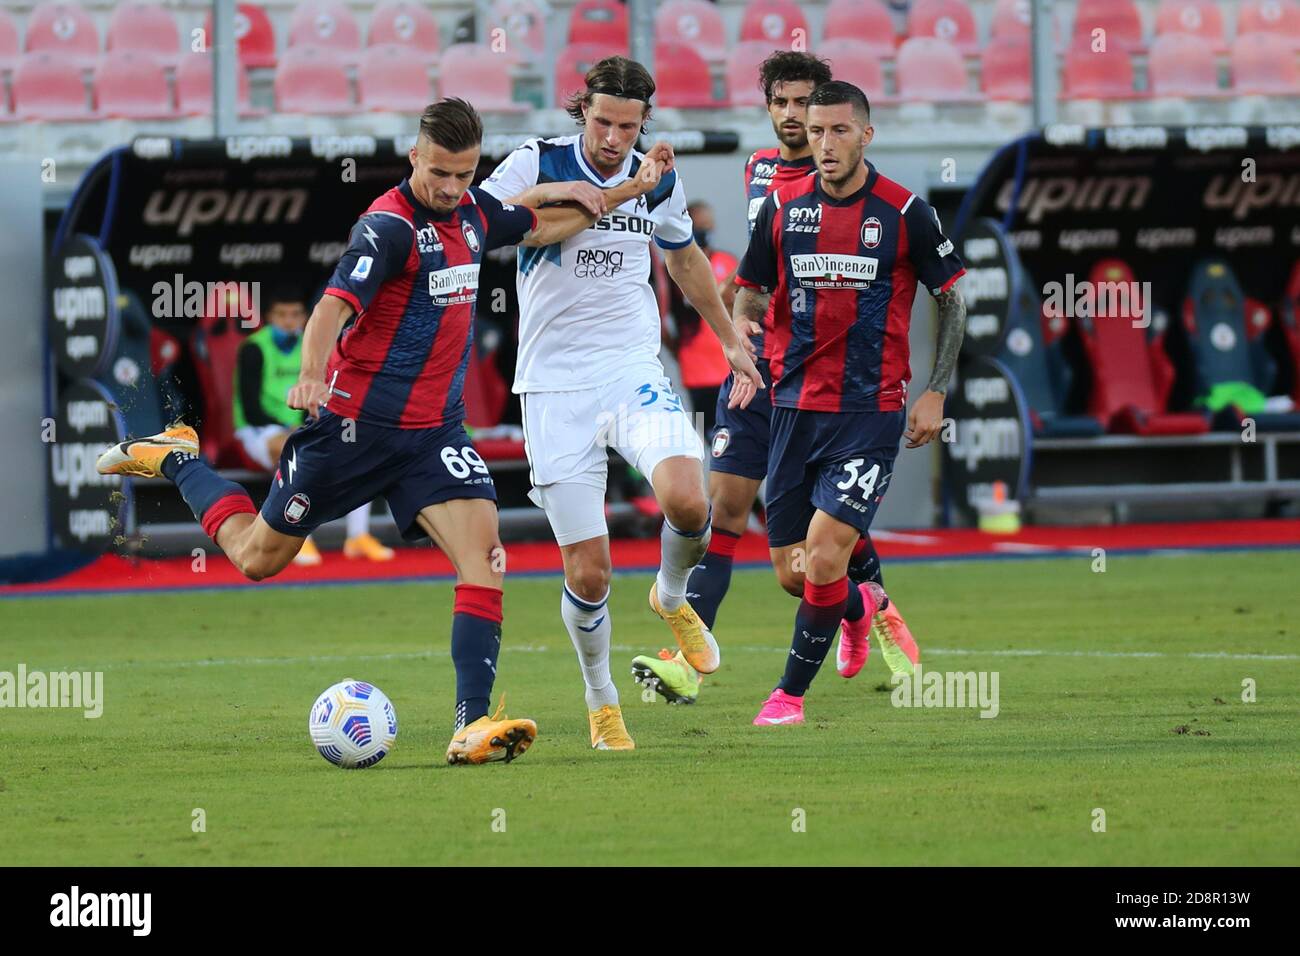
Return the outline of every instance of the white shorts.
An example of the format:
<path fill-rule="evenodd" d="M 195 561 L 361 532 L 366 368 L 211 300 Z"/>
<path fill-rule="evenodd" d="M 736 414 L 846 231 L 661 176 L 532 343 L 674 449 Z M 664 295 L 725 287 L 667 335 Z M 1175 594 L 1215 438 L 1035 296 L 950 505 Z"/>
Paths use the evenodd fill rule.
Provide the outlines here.
<path fill-rule="evenodd" d="M 607 534 L 604 500 L 608 470 L 608 448 L 612 448 L 650 481 L 659 462 L 672 457 L 688 457 L 703 462 L 703 442 L 660 365 L 635 366 L 617 380 L 598 387 L 575 391 L 525 393 L 521 398 L 525 447 L 530 466 L 531 500 L 545 509 L 558 544 L 566 545 Z"/>
<path fill-rule="evenodd" d="M 287 434 L 292 430 L 282 425 L 274 424 L 261 426 L 245 426 L 235 430 L 234 434 L 249 458 L 268 472 L 274 472 L 278 464 L 272 461 L 267 448 L 267 440 L 278 434 Z"/>

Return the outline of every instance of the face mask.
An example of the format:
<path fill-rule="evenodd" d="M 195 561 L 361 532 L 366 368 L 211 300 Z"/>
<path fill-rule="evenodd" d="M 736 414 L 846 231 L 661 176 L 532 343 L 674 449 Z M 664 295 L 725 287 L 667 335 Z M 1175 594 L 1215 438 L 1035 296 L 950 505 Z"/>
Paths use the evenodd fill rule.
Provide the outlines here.
<path fill-rule="evenodd" d="M 286 354 L 292 351 L 297 344 L 302 334 L 298 332 L 285 331 L 272 326 L 272 339 L 277 348 Z"/>

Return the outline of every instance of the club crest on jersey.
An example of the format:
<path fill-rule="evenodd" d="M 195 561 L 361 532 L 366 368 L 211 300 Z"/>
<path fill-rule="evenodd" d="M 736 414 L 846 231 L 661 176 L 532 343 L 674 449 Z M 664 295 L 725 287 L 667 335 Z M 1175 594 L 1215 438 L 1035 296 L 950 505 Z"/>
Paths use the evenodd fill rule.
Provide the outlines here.
<path fill-rule="evenodd" d="M 472 252 L 477 253 L 480 251 L 480 244 L 476 233 L 472 227 L 468 222 L 462 222 L 462 232 L 466 242 Z"/>
<path fill-rule="evenodd" d="M 882 224 L 880 220 L 874 216 L 869 218 L 862 224 L 861 235 L 862 244 L 867 248 L 876 248 L 880 243 L 882 232 Z"/>
<path fill-rule="evenodd" d="M 310 508 L 310 501 L 308 496 L 298 492 L 287 501 L 284 511 L 284 519 L 291 524 L 298 524 L 307 514 Z"/>
<path fill-rule="evenodd" d="M 719 429 L 715 434 L 712 443 L 711 453 L 714 458 L 720 458 L 725 452 L 729 444 L 730 438 L 730 434 L 728 429 L 724 427 Z"/>

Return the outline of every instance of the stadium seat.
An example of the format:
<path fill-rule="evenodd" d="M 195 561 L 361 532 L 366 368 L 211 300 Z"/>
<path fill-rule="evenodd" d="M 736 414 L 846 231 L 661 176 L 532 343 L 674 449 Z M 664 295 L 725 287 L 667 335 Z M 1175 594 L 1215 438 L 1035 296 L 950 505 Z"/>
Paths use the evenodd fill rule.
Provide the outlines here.
<path fill-rule="evenodd" d="M 1148 73 L 1151 95 L 1159 97 L 1215 98 L 1224 95 L 1218 85 L 1218 71 L 1213 50 L 1207 40 L 1195 35 L 1179 33 L 1171 33 L 1157 36 L 1151 45 L 1148 56 Z"/>
<path fill-rule="evenodd" d="M 211 115 L 213 108 L 213 60 L 210 53 L 189 53 L 181 57 L 176 69 L 176 88 L 178 112 L 187 116 Z M 237 106 L 240 114 L 245 116 L 260 115 L 263 111 L 253 110 L 250 104 L 250 87 L 247 69 L 242 63 L 237 63 Z"/>
<path fill-rule="evenodd" d="M 726 67 L 726 79 L 731 105 L 735 107 L 765 106 L 766 101 L 759 83 L 758 71 L 760 64 L 777 49 L 772 41 L 749 41 L 737 44 L 728 56 Z"/>
<path fill-rule="evenodd" d="M 997 0 L 992 17 L 990 36 L 991 40 L 996 40 L 1018 38 L 1026 41 L 1030 41 L 1032 30 L 1031 8 L 1032 0 Z M 1061 47 L 1061 35 L 1059 22 L 1054 14 L 1052 20 L 1052 33 L 1054 46 Z"/>
<path fill-rule="evenodd" d="M 118 52 L 103 55 L 95 70 L 93 85 L 94 96 L 97 112 L 104 118 L 147 119 L 160 119 L 175 118 L 177 114 L 172 106 L 170 92 L 162 64 L 152 56 L 135 52 Z"/>
<path fill-rule="evenodd" d="M 1093 42 L 1093 30 L 1103 29 L 1107 50 L 1119 49 L 1129 52 L 1139 52 L 1145 48 L 1140 14 L 1132 0 L 1079 0 L 1076 7 L 1074 24 L 1071 36 L 1071 46 Z"/>
<path fill-rule="evenodd" d="M 1173 34 L 1189 34 L 1197 36 L 1206 41 L 1215 52 L 1221 53 L 1227 50 L 1227 45 L 1222 14 L 1215 0 L 1162 0 L 1157 10 L 1155 32 L 1157 36 Z"/>
<path fill-rule="evenodd" d="M 967 91 L 967 75 L 960 51 L 948 41 L 932 37 L 911 37 L 899 47 L 897 63 L 898 96 L 901 101 L 924 101 L 937 103 L 947 101 L 965 101 L 974 99 L 975 95 Z"/>
<path fill-rule="evenodd" d="M 429 62 L 424 52 L 412 46 L 400 45 L 367 47 L 358 68 L 358 91 L 361 110 L 420 114 L 435 99 L 428 76 Z"/>
<path fill-rule="evenodd" d="M 682 43 L 661 42 L 655 44 L 655 58 L 657 81 L 656 102 L 660 107 L 690 109 L 704 109 L 725 107 L 728 103 L 716 99 L 713 93 L 712 79 L 708 65 L 703 56 L 696 48 Z"/>
<path fill-rule="evenodd" d="M 569 44 L 594 43 L 627 47 L 629 41 L 627 7 L 617 0 L 580 0 L 574 6 L 570 14 L 568 32 Z"/>
<path fill-rule="evenodd" d="M 546 55 L 546 13 L 532 0 L 496 0 L 492 7 L 489 23 L 488 46 L 499 54 L 504 53 L 512 62 L 539 61 Z M 498 37 L 504 38 L 504 50 L 498 42 Z M 497 30 L 502 32 L 497 35 L 492 34 Z"/>
<path fill-rule="evenodd" d="M 21 43 L 17 25 L 7 11 L 0 9 L 0 72 L 11 71 L 16 65 L 21 53 Z"/>
<path fill-rule="evenodd" d="M 831 0 L 824 13 L 823 42 L 842 39 L 853 39 L 862 41 L 870 45 L 874 55 L 892 58 L 896 53 L 897 37 L 891 16 L 881 0 Z"/>
<path fill-rule="evenodd" d="M 1029 102 L 1032 98 L 1032 50 L 1028 37 L 1004 36 L 993 39 L 984 49 L 981 68 L 981 90 L 989 101 Z"/>
<path fill-rule="evenodd" d="M 1209 431 L 1209 418 L 1200 412 L 1172 413 L 1165 411 L 1174 379 L 1173 368 L 1163 348 L 1163 331 L 1154 320 L 1142 328 L 1152 308 L 1151 303 L 1132 302 L 1125 293 L 1119 302 L 1108 302 L 1105 315 L 1075 317 L 1093 375 L 1087 411 L 1105 424 L 1108 431 L 1144 435 L 1196 434 Z M 1125 289 L 1138 288 L 1131 268 L 1119 259 L 1098 261 L 1088 276 L 1093 289 L 1102 290 L 1117 284 Z"/>
<path fill-rule="evenodd" d="M 179 29 L 172 13 L 157 3 L 149 3 L 130 0 L 115 6 L 107 27 L 106 49 L 109 53 L 131 52 L 154 57 L 173 67 L 180 56 L 181 46 Z"/>
<path fill-rule="evenodd" d="M 1300 71 L 1297 67 L 1295 51 L 1286 37 L 1274 34 L 1256 32 L 1238 36 L 1231 47 L 1231 68 L 1234 92 L 1239 95 L 1300 96 Z"/>
<path fill-rule="evenodd" d="M 1239 7 L 1237 25 L 1237 36 L 1258 32 L 1269 33 L 1287 38 L 1294 49 L 1300 49 L 1300 3 L 1295 0 L 1243 0 Z"/>
<path fill-rule="evenodd" d="M 1129 54 L 1121 47 L 1108 45 L 1106 52 L 1094 52 L 1088 41 L 1067 50 L 1064 63 L 1063 96 L 1068 99 L 1081 100 L 1118 100 L 1139 98 L 1139 94 L 1134 89 L 1134 70 Z"/>
<path fill-rule="evenodd" d="M 87 94 L 80 70 L 68 69 L 68 63 L 60 53 L 48 52 L 28 53 L 21 57 L 12 77 L 12 91 L 15 117 L 24 120 L 49 121 L 77 121 L 95 119 L 94 113 L 87 106 Z"/>
<path fill-rule="evenodd" d="M 199 429 L 202 453 L 218 467 L 236 467 L 263 470 L 246 456 L 240 442 L 235 438 L 233 422 L 234 376 L 238 350 L 244 339 L 238 318 L 219 314 L 223 312 L 235 312 L 233 308 L 217 309 L 219 292 L 214 292 L 201 319 L 191 335 L 191 351 L 203 399 L 202 423 Z M 227 295 L 238 295 L 231 289 Z"/>
<path fill-rule="evenodd" d="M 346 65 L 354 65 L 359 58 L 362 44 L 360 29 L 351 12 L 345 4 L 331 0 L 307 0 L 295 8 L 289 22 L 287 44 L 290 49 L 301 47 L 311 47 L 321 51 L 333 59 Z"/>
<path fill-rule="evenodd" d="M 908 17 L 908 33 L 911 38 L 930 37 L 950 42 L 964 57 L 978 54 L 980 45 L 978 31 L 969 5 L 959 0 L 915 0 L 910 9 Z"/>
<path fill-rule="evenodd" d="M 444 50 L 440 70 L 440 94 L 445 97 L 458 97 L 470 100 L 480 111 L 497 112 L 519 112 L 526 108 L 513 101 L 512 92 L 513 85 L 509 72 L 510 63 L 506 57 L 493 54 L 489 47 L 477 44 L 463 43 L 453 45 Z"/>
<path fill-rule="evenodd" d="M 92 69 L 100 53 L 99 35 L 94 18 L 78 4 L 44 2 L 33 8 L 27 18 L 25 48 L 26 52 L 48 52 L 58 57 L 60 62 L 82 69 Z"/>
<path fill-rule="evenodd" d="M 739 38 L 741 42 L 753 41 L 774 44 L 781 49 L 790 49 L 793 42 L 802 42 L 804 50 L 808 48 L 810 36 L 809 24 L 799 5 L 791 0 L 748 0 L 742 15 Z"/>
<path fill-rule="evenodd" d="M 238 46 L 238 58 L 247 68 L 254 69 L 275 67 L 277 60 L 277 45 L 274 31 L 270 18 L 260 5 L 240 3 L 236 8 L 234 27 Z M 207 36 L 212 38 L 213 22 L 210 13 L 205 21 L 204 29 Z"/>
<path fill-rule="evenodd" d="M 439 26 L 436 17 L 424 7 L 416 3 L 406 2 L 384 2 L 375 7 L 370 17 L 367 43 L 371 47 L 397 45 L 406 46 L 420 51 L 426 63 L 435 62 L 438 58 L 441 47 Z"/>
<path fill-rule="evenodd" d="M 715 5 L 704 0 L 669 0 L 658 8 L 655 23 L 655 37 L 657 42 L 685 44 L 693 48 L 707 60 L 720 61 L 725 59 L 729 47 L 725 26 L 721 15 Z M 663 69 L 657 65 L 657 72 Z"/>
<path fill-rule="evenodd" d="M 1245 388 L 1267 396 L 1277 372 L 1258 342 L 1263 322 L 1248 323 L 1248 302 L 1227 261 L 1213 257 L 1194 266 L 1182 307 L 1182 318 L 1195 378 L 1194 390 L 1200 403 L 1211 396 L 1216 388 Z M 1239 431 L 1244 417 L 1253 418 L 1259 431 L 1300 431 L 1300 412 L 1269 412 L 1253 408 L 1243 408 L 1234 402 L 1214 412 L 1216 428 Z"/>
<path fill-rule="evenodd" d="M 558 57 L 555 72 L 555 84 L 556 106 L 563 107 L 572 94 L 585 89 L 585 75 L 597 62 L 611 55 L 625 55 L 627 51 L 625 44 L 591 42 L 570 44 L 563 49 Z"/>
<path fill-rule="evenodd" d="M 864 91 L 872 105 L 893 100 L 887 96 L 881 60 L 866 41 L 848 38 L 822 41 L 817 53 L 830 62 L 835 79 L 852 83 Z"/>
<path fill-rule="evenodd" d="M 285 113 L 340 115 L 354 112 L 350 81 L 345 67 L 334 51 L 307 46 L 298 46 L 286 51 L 277 66 L 274 79 L 274 91 L 277 111 Z"/>

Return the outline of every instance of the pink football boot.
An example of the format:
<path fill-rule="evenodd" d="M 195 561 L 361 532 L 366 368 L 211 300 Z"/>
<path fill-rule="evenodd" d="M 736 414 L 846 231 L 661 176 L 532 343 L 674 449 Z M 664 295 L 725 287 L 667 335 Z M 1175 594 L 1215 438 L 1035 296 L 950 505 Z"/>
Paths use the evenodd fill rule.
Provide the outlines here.
<path fill-rule="evenodd" d="M 860 672 L 868 660 L 873 622 L 876 611 L 884 601 L 885 594 L 882 588 L 873 582 L 866 582 L 857 586 L 864 601 L 865 614 L 855 622 L 843 620 L 836 648 L 836 668 L 843 678 L 852 678 Z"/>
<path fill-rule="evenodd" d="M 753 725 L 760 726 L 804 723 L 803 698 L 789 695 L 778 688 L 772 692 L 753 721 Z"/>

